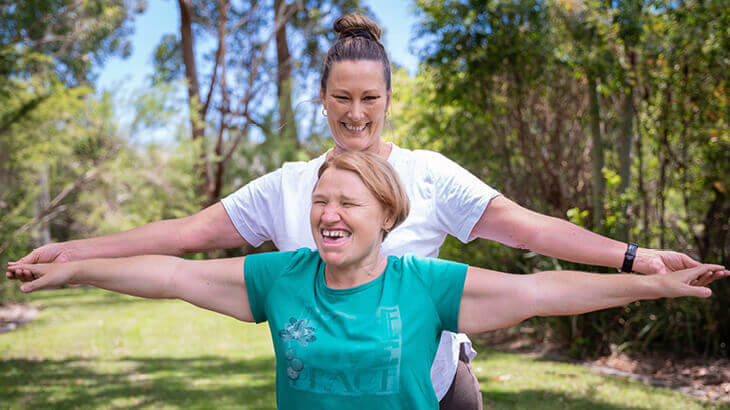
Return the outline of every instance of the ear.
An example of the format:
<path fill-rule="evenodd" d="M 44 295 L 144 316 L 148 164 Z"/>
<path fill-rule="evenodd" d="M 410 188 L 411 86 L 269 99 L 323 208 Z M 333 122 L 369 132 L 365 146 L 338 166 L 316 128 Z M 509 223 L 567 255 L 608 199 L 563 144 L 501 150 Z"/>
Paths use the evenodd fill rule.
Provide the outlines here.
<path fill-rule="evenodd" d="M 393 215 L 389 213 L 386 217 L 383 223 L 382 229 L 388 232 L 393 228 L 394 223 L 394 219 Z"/>
<path fill-rule="evenodd" d="M 325 104 L 326 98 L 325 100 L 326 95 L 325 90 L 322 88 L 320 88 L 319 96 L 321 104 L 324 106 L 327 104 Z M 325 108 L 326 110 L 326 107 Z"/>

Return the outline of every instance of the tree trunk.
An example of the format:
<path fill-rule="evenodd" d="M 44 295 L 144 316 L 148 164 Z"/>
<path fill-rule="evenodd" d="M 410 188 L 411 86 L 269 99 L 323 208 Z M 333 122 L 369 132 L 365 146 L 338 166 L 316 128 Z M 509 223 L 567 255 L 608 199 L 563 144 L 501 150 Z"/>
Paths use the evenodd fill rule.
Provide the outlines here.
<path fill-rule="evenodd" d="M 207 168 L 207 160 L 205 143 L 204 139 L 205 133 L 204 121 L 205 121 L 200 94 L 195 55 L 194 54 L 194 39 L 192 31 L 192 11 L 191 0 L 178 0 L 181 19 L 181 23 L 180 27 L 182 54 L 188 91 L 189 111 L 191 124 L 192 138 L 200 152 L 200 159 L 196 164 L 195 169 L 198 180 L 198 193 L 201 195 L 206 195 L 209 187 L 209 179 Z"/>
<path fill-rule="evenodd" d="M 600 112 L 597 91 L 597 78 L 589 69 L 587 74 L 590 110 L 590 118 L 592 134 L 592 147 L 593 191 L 593 229 L 596 230 L 600 229 L 603 216 L 603 199 L 605 188 L 605 180 L 603 176 L 604 156 L 602 138 L 600 128 Z"/>
<path fill-rule="evenodd" d="M 283 138 L 286 145 L 285 153 L 290 154 L 298 147 L 298 142 L 297 131 L 292 103 L 292 60 L 288 45 L 288 41 L 286 27 L 286 21 L 288 18 L 288 6 L 284 0 L 274 0 L 274 6 L 275 24 L 276 30 L 275 34 L 277 65 L 277 88 L 279 123 L 279 135 Z"/>
<path fill-rule="evenodd" d="M 640 217 L 643 222 L 640 230 L 642 241 L 642 246 L 649 247 L 649 199 L 646 189 L 644 179 L 644 167 L 643 146 L 642 135 L 639 131 L 638 123 L 635 123 L 636 127 L 636 154 L 638 158 L 638 171 L 637 176 L 638 190 L 638 194 L 642 204 Z"/>
<path fill-rule="evenodd" d="M 624 195 L 630 185 L 631 177 L 631 150 L 633 135 L 633 126 L 634 112 L 633 108 L 634 80 L 630 74 L 633 70 L 635 57 L 635 53 L 632 50 L 627 52 L 630 66 L 626 74 L 627 78 L 624 90 L 624 98 L 622 106 L 621 137 L 620 135 L 621 145 L 619 158 L 620 164 L 619 175 L 621 179 L 619 187 L 619 195 Z M 622 219 L 619 223 L 618 232 L 618 239 L 622 241 L 628 241 L 628 236 L 629 216 L 627 210 L 627 202 L 622 202 Z"/>

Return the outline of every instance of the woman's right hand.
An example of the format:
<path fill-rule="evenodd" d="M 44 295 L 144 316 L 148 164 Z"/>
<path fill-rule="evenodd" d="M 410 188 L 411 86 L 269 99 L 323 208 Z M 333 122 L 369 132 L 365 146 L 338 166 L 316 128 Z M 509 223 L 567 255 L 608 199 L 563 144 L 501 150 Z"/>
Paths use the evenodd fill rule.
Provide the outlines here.
<path fill-rule="evenodd" d="M 28 264 L 57 263 L 68 262 L 73 261 L 78 259 L 74 253 L 73 247 L 67 242 L 61 242 L 59 243 L 51 243 L 35 249 L 27 255 L 15 262 L 8 262 L 8 269 L 5 275 L 10 279 L 16 279 L 25 282 L 33 280 L 30 269 L 17 269 L 18 266 Z"/>
<path fill-rule="evenodd" d="M 19 289 L 25 293 L 29 293 L 38 290 L 57 289 L 71 282 L 73 274 L 73 263 L 55 263 L 53 264 L 19 264 L 8 266 L 7 278 L 13 280 L 19 280 L 22 282 L 29 282 L 23 284 Z"/>

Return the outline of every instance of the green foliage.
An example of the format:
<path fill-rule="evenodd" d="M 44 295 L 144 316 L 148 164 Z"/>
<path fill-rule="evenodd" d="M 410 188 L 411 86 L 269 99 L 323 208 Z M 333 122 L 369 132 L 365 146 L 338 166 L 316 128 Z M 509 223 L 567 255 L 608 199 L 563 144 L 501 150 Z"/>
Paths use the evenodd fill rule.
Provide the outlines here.
<path fill-rule="evenodd" d="M 146 3 L 142 0 L 131 3 L 119 0 L 97 0 L 77 2 L 69 0 L 51 0 L 43 1 L 3 2 L 0 7 L 0 54 L 0 81 L 12 77 L 38 73 L 39 68 L 50 68 L 65 84 L 76 85 L 88 83 L 92 65 L 101 63 L 110 55 L 130 55 L 130 44 L 126 38 L 131 31 L 131 15 L 143 11 Z M 28 65 L 20 63 L 24 60 L 43 64 Z"/>
<path fill-rule="evenodd" d="M 155 49 L 153 57 L 154 70 L 152 79 L 153 84 L 168 83 L 182 78 L 183 74 L 182 56 L 181 47 L 179 40 L 174 34 L 168 34 L 163 37 Z"/>
<path fill-rule="evenodd" d="M 415 78 L 396 72 L 394 100 L 395 139 L 405 146 L 439 150 L 518 203 L 543 213 L 560 217 L 612 237 L 627 237 L 647 247 L 666 248 L 686 252 L 705 262 L 730 264 L 730 201 L 727 194 L 730 152 L 728 129 L 730 110 L 728 105 L 730 32 L 726 30 L 730 13 L 722 1 L 656 2 L 611 2 L 559 0 L 518 2 L 495 0 L 485 1 L 417 1 L 417 11 L 422 23 L 419 35 L 426 42 L 420 51 L 424 62 Z M 607 351 L 611 343 L 626 349 L 691 347 L 694 351 L 725 355 L 730 341 L 730 321 L 726 320 L 728 283 L 713 284 L 716 296 L 708 301 L 689 300 L 643 303 L 626 312 L 620 309 L 573 318 L 550 319 L 549 323 L 581 352 Z M 524 272 L 559 266 L 558 262 L 481 242 L 464 245 L 447 240 L 441 254 L 486 267 Z M 591 84 L 595 84 L 597 107 L 590 107 Z M 593 270 L 597 268 L 564 263 L 563 268 Z M 627 137 L 632 150 L 620 150 Z M 600 158 L 588 155 L 601 148 Z M 593 202 L 595 192 L 603 193 Z"/>

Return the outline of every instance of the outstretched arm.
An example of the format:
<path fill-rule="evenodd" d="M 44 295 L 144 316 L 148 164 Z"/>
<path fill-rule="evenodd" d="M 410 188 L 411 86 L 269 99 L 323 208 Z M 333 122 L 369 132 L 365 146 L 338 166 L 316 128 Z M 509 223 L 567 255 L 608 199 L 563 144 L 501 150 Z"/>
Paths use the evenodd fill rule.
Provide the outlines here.
<path fill-rule="evenodd" d="M 464 287 L 459 316 L 459 331 L 469 333 L 486 331 L 510 326 L 530 317 L 578 314 L 623 305 L 637 300 L 687 296 L 709 297 L 711 292 L 709 288 L 689 285 L 694 279 L 708 273 L 722 271 L 724 267 L 717 265 L 700 265 L 696 267 L 661 275 L 644 276 L 629 274 L 595 274 L 571 271 L 551 271 L 525 275 L 516 275 L 469 267 Z"/>
<path fill-rule="evenodd" d="M 589 231 L 565 220 L 544 215 L 525 208 L 500 195 L 492 200 L 472 230 L 471 236 L 494 240 L 509 246 L 531 250 L 537 253 L 573 262 L 601 266 L 620 268 L 627 248 L 627 243 L 614 240 Z M 688 256 L 678 252 L 639 248 L 633 266 L 633 271 L 648 274 L 660 274 L 690 268 L 701 264 Z M 715 276 L 702 276 L 696 283 L 703 286 L 718 278 Z"/>
<path fill-rule="evenodd" d="M 240 235 L 231 221 L 223 205 L 219 202 L 193 215 L 182 218 L 154 222 L 126 231 L 93 238 L 49 244 L 36 249 L 18 261 L 9 263 L 9 267 L 20 264 L 64 262 L 96 258 L 108 258 L 150 254 L 177 255 L 214 249 L 226 249 L 245 245 L 246 241 Z M 26 281 L 31 280 L 29 270 L 16 270 L 8 271 L 8 278 Z"/>
<path fill-rule="evenodd" d="M 130 295 L 148 298 L 174 298 L 183 300 L 203 308 L 214 311 L 245 321 L 253 321 L 244 279 L 244 258 L 219 259 L 200 261 L 187 260 L 170 256 L 151 255 L 114 259 L 93 259 L 65 263 L 21 265 L 9 267 L 9 271 L 22 270 L 30 271 L 32 281 L 21 286 L 23 292 L 58 288 L 67 284 L 85 284 Z"/>

